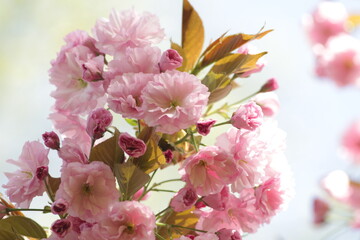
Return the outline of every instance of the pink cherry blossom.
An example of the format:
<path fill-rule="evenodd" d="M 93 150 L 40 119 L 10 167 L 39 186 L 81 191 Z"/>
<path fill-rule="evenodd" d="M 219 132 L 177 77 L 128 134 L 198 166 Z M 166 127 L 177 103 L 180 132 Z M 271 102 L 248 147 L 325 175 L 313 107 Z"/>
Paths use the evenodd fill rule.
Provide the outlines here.
<path fill-rule="evenodd" d="M 161 55 L 161 51 L 159 48 L 155 47 L 146 46 L 141 48 L 127 48 L 122 52 L 120 52 L 115 55 L 113 60 L 109 62 L 108 66 L 108 70 L 105 75 L 106 79 L 111 82 L 116 76 L 120 76 L 125 73 L 151 73 L 156 74 L 160 73 L 159 63 Z"/>
<path fill-rule="evenodd" d="M 87 155 L 88 151 L 89 153 L 89 148 L 84 149 L 79 146 L 77 141 L 67 138 L 65 138 L 63 142 L 63 146 L 59 149 L 58 153 L 59 157 L 63 160 L 65 166 L 68 163 L 75 162 L 79 162 L 84 164 L 89 163 L 89 162 Z"/>
<path fill-rule="evenodd" d="M 267 92 L 265 93 L 260 93 L 255 96 L 252 100 L 258 105 L 261 107 L 262 111 L 264 116 L 268 117 L 272 117 L 276 115 L 278 113 L 280 106 L 279 99 L 278 101 L 278 96 L 273 92 Z"/>
<path fill-rule="evenodd" d="M 122 150 L 128 154 L 129 156 L 137 158 L 145 154 L 147 147 L 145 143 L 140 139 L 133 137 L 127 133 L 121 133 L 119 137 L 118 143 Z"/>
<path fill-rule="evenodd" d="M 193 206 L 198 198 L 194 188 L 188 186 L 179 190 L 171 200 L 170 205 L 173 210 L 177 212 L 181 212 L 189 209 Z"/>
<path fill-rule="evenodd" d="M 243 128 L 244 129 L 251 130 L 251 131 L 256 129 L 257 128 L 262 125 L 263 119 L 263 115 L 262 110 L 255 102 L 251 101 L 251 102 L 244 104 L 240 105 L 238 109 L 233 114 L 230 121 L 233 126 L 239 129 Z"/>
<path fill-rule="evenodd" d="M 111 113 L 107 110 L 103 108 L 97 108 L 90 112 L 90 113 L 87 120 L 87 125 L 86 130 L 89 135 L 92 139 L 98 139 L 102 137 L 106 131 L 106 128 L 111 124 L 113 117 Z"/>
<path fill-rule="evenodd" d="M 260 183 L 265 173 L 265 168 L 268 163 L 268 160 L 265 156 L 266 142 L 259 139 L 259 135 L 258 131 L 250 131 L 242 129 L 231 128 L 225 133 L 219 135 L 216 141 L 216 145 L 225 150 L 229 154 L 231 155 L 236 162 L 237 167 L 241 173 L 239 177 L 235 181 L 232 185 L 232 190 L 239 192 L 244 188 L 250 188 Z"/>
<path fill-rule="evenodd" d="M 49 71 L 50 75 L 50 82 L 57 87 L 50 95 L 55 98 L 55 109 L 63 111 L 68 111 L 72 113 L 79 114 L 85 113 L 98 106 L 103 106 L 105 101 L 104 95 L 105 93 L 102 81 L 92 82 L 88 82 L 83 79 L 83 74 L 84 70 L 83 65 L 94 61 L 99 63 L 101 57 L 102 61 L 102 66 L 98 66 L 98 68 L 102 68 L 104 64 L 104 57 L 85 45 L 77 45 L 71 48 L 63 48 L 61 53 L 58 54 L 58 58 L 52 62 L 52 66 Z"/>
<path fill-rule="evenodd" d="M 202 149 L 197 153 L 187 158 L 180 169 L 183 179 L 194 187 L 196 191 L 199 195 L 203 196 L 220 192 L 224 186 L 233 182 L 239 174 L 239 171 L 234 162 L 229 155 L 219 148 L 215 146 L 210 146 Z"/>
<path fill-rule="evenodd" d="M 327 1 L 323 1 L 319 3 L 316 9 L 311 16 L 306 16 L 303 20 L 305 29 L 307 32 L 310 39 L 313 44 L 325 44 L 330 37 L 346 32 L 346 25 L 348 14 L 346 9 L 343 3 Z"/>
<path fill-rule="evenodd" d="M 242 238 L 239 232 L 235 230 L 236 231 L 234 231 L 230 229 L 223 228 L 217 232 L 217 234 L 219 238 L 219 240 L 242 240 Z"/>
<path fill-rule="evenodd" d="M 286 199 L 286 189 L 282 189 L 281 180 L 280 178 L 276 178 L 272 177 L 267 180 L 260 185 L 255 189 L 254 193 L 256 200 L 255 205 L 256 209 L 260 211 L 263 215 L 264 219 L 268 219 L 276 214 L 280 209 Z"/>
<path fill-rule="evenodd" d="M 124 201 L 122 202 L 116 202 L 104 216 L 104 218 L 92 227 L 87 229 L 81 233 L 80 239 L 93 240 L 141 240 L 155 240 L 154 229 L 156 227 L 155 222 L 155 217 L 150 208 L 136 201 Z"/>
<path fill-rule="evenodd" d="M 160 69 L 163 72 L 167 70 L 174 70 L 182 65 L 183 59 L 177 51 L 173 49 L 169 49 L 164 52 L 163 53 L 162 55 L 159 63 Z"/>
<path fill-rule="evenodd" d="M 116 51 L 120 51 L 127 47 L 142 47 L 147 46 L 153 43 L 159 43 L 164 37 L 164 31 L 160 26 L 158 18 L 154 15 L 147 12 L 140 14 L 131 9 L 126 11 L 119 12 L 114 10 L 110 13 L 109 19 L 99 19 L 93 29 L 93 31 L 96 41 L 96 47 L 107 54 L 114 55 Z"/>
<path fill-rule="evenodd" d="M 86 133 L 86 120 L 82 118 L 78 115 L 72 114 L 66 111 L 57 111 L 49 115 L 49 119 L 52 120 L 55 129 L 57 130 L 65 137 L 75 140 L 80 147 L 86 152 L 89 152 L 91 145 L 91 140 L 90 136 Z"/>
<path fill-rule="evenodd" d="M 107 91 L 109 95 L 108 98 L 108 102 L 110 109 L 117 113 L 121 113 L 123 117 L 128 118 L 142 119 L 144 112 L 142 107 L 143 101 L 142 91 L 147 84 L 154 79 L 154 74 L 148 74 L 138 73 L 136 74 L 125 74 L 121 76 L 116 77 L 111 83 Z"/>
<path fill-rule="evenodd" d="M 313 218 L 314 224 L 318 225 L 324 223 L 326 220 L 326 216 L 328 213 L 330 209 L 329 204 L 323 200 L 316 198 L 313 202 L 313 208 L 314 220 Z"/>
<path fill-rule="evenodd" d="M 66 165 L 62 170 L 60 187 L 56 193 L 56 200 L 61 198 L 69 203 L 68 213 L 73 216 L 89 221 L 93 221 L 106 209 L 115 201 L 117 201 L 119 197 L 119 193 L 116 188 L 114 176 L 110 167 L 102 162 L 95 161 L 88 164 L 84 164 L 77 162 L 73 162 Z"/>
<path fill-rule="evenodd" d="M 211 194 L 207 196 L 203 197 L 202 201 L 208 206 L 216 210 L 221 211 L 225 210 L 226 206 L 226 205 L 228 202 L 230 191 L 229 193 L 229 189 L 226 185 L 219 193 Z"/>
<path fill-rule="evenodd" d="M 207 87 L 200 82 L 200 80 L 193 75 L 187 73 L 174 70 L 175 71 L 168 71 L 154 76 L 154 80 L 148 83 L 143 90 L 142 95 L 143 103 L 142 107 L 145 113 L 144 118 L 145 123 L 153 127 L 157 127 L 156 130 L 163 133 L 172 134 L 182 129 L 187 128 L 198 121 L 201 115 L 203 110 L 207 104 L 209 93 Z"/>
<path fill-rule="evenodd" d="M 329 39 L 327 43 L 325 48 L 321 48 L 322 50 L 318 52 L 317 59 L 318 64 L 317 71 L 322 77 L 326 77 L 334 81 L 337 86 L 341 87 L 349 85 L 353 85 L 360 86 L 360 40 L 349 35 L 341 34 L 336 36 Z"/>
<path fill-rule="evenodd" d="M 255 200 L 252 189 L 249 189 L 249 191 L 243 191 L 239 197 L 231 194 L 229 197 L 229 204 L 226 205 L 226 209 L 223 211 L 212 210 L 207 212 L 203 211 L 200 213 L 200 217 L 198 222 L 195 228 L 212 232 L 216 232 L 223 228 L 232 229 L 241 232 L 255 232 L 258 228 L 263 222 L 260 214 L 256 210 L 254 204 Z"/>
<path fill-rule="evenodd" d="M 354 121 L 346 130 L 342 138 L 342 147 L 343 151 L 347 158 L 348 159 L 354 163 L 360 163 L 360 121 Z"/>
<path fill-rule="evenodd" d="M 49 149 L 45 149 L 45 148 L 40 142 L 36 141 L 26 142 L 23 147 L 22 152 L 18 160 L 8 160 L 7 162 L 11 163 L 19 167 L 19 170 L 12 173 L 4 173 L 9 180 L 7 184 L 2 185 L 3 188 L 6 189 L 6 193 L 9 197 L 10 201 L 15 202 L 19 207 L 24 208 L 28 208 L 32 200 L 35 196 L 40 196 L 44 193 L 45 189 L 43 180 L 37 177 L 37 172 L 39 167 L 47 167 L 49 163 L 48 155 Z"/>

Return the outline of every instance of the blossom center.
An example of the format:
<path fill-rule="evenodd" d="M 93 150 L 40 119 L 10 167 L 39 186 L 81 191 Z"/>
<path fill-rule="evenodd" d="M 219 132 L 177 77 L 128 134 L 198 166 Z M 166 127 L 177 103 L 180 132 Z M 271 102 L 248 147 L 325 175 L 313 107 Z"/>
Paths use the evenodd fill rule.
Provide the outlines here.
<path fill-rule="evenodd" d="M 86 183 L 82 185 L 82 189 L 83 193 L 87 194 L 88 196 L 91 192 L 91 187 L 89 183 Z"/>
<path fill-rule="evenodd" d="M 31 172 L 27 171 L 20 171 L 25 174 L 26 174 L 29 179 L 30 179 L 34 176 L 33 175 Z"/>
<path fill-rule="evenodd" d="M 84 88 L 89 84 L 87 82 L 80 78 L 76 80 L 78 80 L 78 85 L 80 88 Z"/>
<path fill-rule="evenodd" d="M 131 223 L 128 223 L 126 226 L 126 227 L 125 231 L 129 234 L 133 234 L 135 230 L 135 225 Z"/>

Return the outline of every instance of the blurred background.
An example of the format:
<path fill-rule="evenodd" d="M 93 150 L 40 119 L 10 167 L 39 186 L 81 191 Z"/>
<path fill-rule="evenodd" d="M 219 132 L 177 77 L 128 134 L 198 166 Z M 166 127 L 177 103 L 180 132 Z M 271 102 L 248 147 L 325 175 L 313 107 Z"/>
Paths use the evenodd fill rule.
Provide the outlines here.
<path fill-rule="evenodd" d="M 314 74 L 314 58 L 307 38 L 301 24 L 302 16 L 313 11 L 319 1 L 312 0 L 295 1 L 279 0 L 259 0 L 255 1 L 233 0 L 190 0 L 204 22 L 205 31 L 205 45 L 225 32 L 232 33 L 244 32 L 250 34 L 257 33 L 261 27 L 275 30 L 262 39 L 252 42 L 262 51 L 269 51 L 266 57 L 267 65 L 261 73 L 255 74 L 245 82 L 244 88 L 234 92 L 227 98 L 227 102 L 233 102 L 241 96 L 247 96 L 259 87 L 265 80 L 274 77 L 278 79 L 281 88 L 277 91 L 280 99 L 281 110 L 278 116 L 279 126 L 287 132 L 287 157 L 293 169 L 296 185 L 296 195 L 289 205 L 287 210 L 276 216 L 270 224 L 261 228 L 258 233 L 245 237 L 251 240 L 359 239 L 360 232 L 350 230 L 337 237 L 332 234 L 338 226 L 327 227 L 319 229 L 312 226 L 311 206 L 313 198 L 319 191 L 318 184 L 321 177 L 331 170 L 340 169 L 355 171 L 360 169 L 350 169 L 348 163 L 338 155 L 338 149 L 341 135 L 353 119 L 360 118 L 360 109 L 358 105 L 360 93 L 355 87 L 337 88 L 332 82 L 317 79 Z M 63 44 L 63 37 L 72 30 L 81 29 L 90 32 L 97 18 L 107 17 L 112 9 L 124 9 L 133 7 L 138 11 L 148 11 L 157 14 L 169 40 L 180 43 L 182 0 L 157 0 L 107 1 L 83 0 L 79 1 L 65 0 L 59 1 L 37 0 L 0 0 L 0 157 L 0 192 L 4 192 L 1 185 L 8 181 L 2 173 L 16 169 L 12 166 L 6 163 L 7 158 L 17 159 L 25 141 L 41 140 L 41 134 L 52 129 L 51 123 L 47 118 L 54 101 L 49 95 L 53 88 L 48 81 L 48 71 L 50 63 Z M 342 1 L 351 13 L 360 13 L 360 2 L 353 0 Z M 32 216 L 42 224 L 48 226 L 51 219 L 55 219 L 51 215 L 33 214 Z M 161 201 L 167 203 L 168 196 L 159 195 L 150 205 Z M 46 203 L 46 198 L 36 198 L 32 206 Z M 57 156 L 50 154 L 50 159 L 56 163 Z M 168 41 L 164 41 L 163 50 L 169 47 Z M 154 211 L 162 210 L 163 206 L 156 205 Z M 174 168 L 167 171 L 173 175 Z M 124 131 L 128 126 L 120 126 Z"/>

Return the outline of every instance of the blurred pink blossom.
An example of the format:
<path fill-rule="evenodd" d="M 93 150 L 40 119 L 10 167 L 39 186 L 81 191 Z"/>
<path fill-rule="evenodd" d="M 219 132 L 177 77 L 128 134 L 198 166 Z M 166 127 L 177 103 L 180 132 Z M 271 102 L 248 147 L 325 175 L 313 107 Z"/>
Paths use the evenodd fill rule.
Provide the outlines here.
<path fill-rule="evenodd" d="M 360 121 L 354 121 L 346 130 L 343 135 L 342 140 L 342 148 L 348 160 L 349 160 L 354 163 L 359 164 L 360 164 Z"/>
<path fill-rule="evenodd" d="M 360 86 L 360 40 L 353 37 L 345 34 L 341 34 L 336 36 L 329 39 L 325 47 L 318 51 L 317 56 L 317 73 L 322 77 L 326 77 L 334 81 L 338 87 L 342 87 L 348 85 L 353 85 Z"/>
<path fill-rule="evenodd" d="M 321 1 L 311 16 L 306 16 L 303 20 L 304 26 L 312 43 L 315 44 L 325 44 L 330 37 L 346 32 L 346 24 L 348 16 L 347 10 L 343 4 L 339 2 L 325 1 Z"/>
<path fill-rule="evenodd" d="M 314 224 L 318 225 L 324 223 L 326 220 L 326 216 L 328 213 L 330 209 L 329 204 L 323 200 L 317 198 L 313 200 L 313 204 Z"/>

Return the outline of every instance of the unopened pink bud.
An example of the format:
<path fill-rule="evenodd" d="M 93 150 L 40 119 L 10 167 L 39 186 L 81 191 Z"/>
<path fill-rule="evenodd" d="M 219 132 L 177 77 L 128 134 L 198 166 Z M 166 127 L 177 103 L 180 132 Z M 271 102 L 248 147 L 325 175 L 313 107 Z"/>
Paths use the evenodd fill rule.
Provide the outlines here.
<path fill-rule="evenodd" d="M 101 54 L 100 56 L 94 58 L 83 64 L 82 65 L 83 74 L 82 77 L 84 81 L 90 82 L 94 81 L 103 80 L 102 74 L 103 72 L 104 58 Z"/>
<path fill-rule="evenodd" d="M 265 84 L 264 84 L 260 90 L 260 92 L 269 92 L 277 90 L 279 87 L 277 80 L 274 78 L 269 79 Z"/>
<path fill-rule="evenodd" d="M 206 207 L 206 204 L 202 201 L 198 201 L 197 203 L 196 201 L 195 207 L 196 209 L 200 209 Z"/>
<path fill-rule="evenodd" d="M 102 137 L 103 137 L 107 127 L 111 124 L 113 117 L 111 113 L 107 110 L 103 108 L 97 108 L 90 113 L 87 120 L 87 125 L 86 130 L 89 135 L 92 139 L 98 139 Z"/>
<path fill-rule="evenodd" d="M 48 167 L 46 166 L 40 166 L 42 167 L 38 167 L 36 171 L 36 177 L 40 180 L 42 181 L 43 180 L 48 176 Z"/>
<path fill-rule="evenodd" d="M 177 51 L 173 49 L 168 49 L 162 54 L 159 65 L 160 67 L 161 72 L 165 72 L 167 70 L 173 70 L 181 66 L 183 61 L 183 59 Z"/>
<path fill-rule="evenodd" d="M 209 134 L 212 127 L 216 122 L 216 120 L 208 119 L 210 120 L 199 120 L 196 125 L 198 133 L 201 135 L 205 136 Z"/>
<path fill-rule="evenodd" d="M 45 132 L 42 136 L 45 146 L 50 147 L 48 148 L 53 149 L 58 150 L 60 147 L 60 140 L 58 136 L 55 132 L 51 131 L 53 132 Z"/>
<path fill-rule="evenodd" d="M 324 223 L 326 220 L 326 216 L 328 213 L 330 209 L 328 203 L 318 198 L 315 198 L 313 202 L 313 208 L 314 220 L 314 224 L 318 224 L 317 225 Z"/>
<path fill-rule="evenodd" d="M 133 137 L 127 133 L 122 133 L 119 138 L 118 144 L 122 149 L 125 152 L 130 156 L 136 158 L 142 156 L 146 151 L 146 144 L 140 139 Z"/>
<path fill-rule="evenodd" d="M 164 154 L 166 161 L 166 163 L 168 163 L 172 162 L 173 158 L 173 152 L 169 149 L 168 149 L 162 153 Z"/>
<path fill-rule="evenodd" d="M 252 131 L 256 129 L 263 124 L 263 113 L 261 108 L 256 103 L 252 101 L 252 102 L 247 103 L 240 106 L 237 110 L 232 116 L 231 120 L 230 120 L 232 125 L 240 130 L 241 128 L 246 129 Z"/>
<path fill-rule="evenodd" d="M 51 229 L 58 237 L 63 238 L 65 237 L 70 230 L 71 228 L 71 222 L 69 220 L 65 219 L 61 219 L 57 220 L 52 224 Z"/>
<path fill-rule="evenodd" d="M 69 205 L 69 203 L 65 200 L 61 198 L 57 200 L 51 205 L 51 211 L 53 214 L 60 215 L 65 214 L 67 212 Z"/>
<path fill-rule="evenodd" d="M 142 196 L 144 192 L 144 187 L 141 188 L 133 195 L 132 200 L 141 201 L 147 200 L 150 197 L 151 193 L 152 192 L 148 192 L 143 196 Z M 140 200 L 141 195 L 142 197 Z"/>

